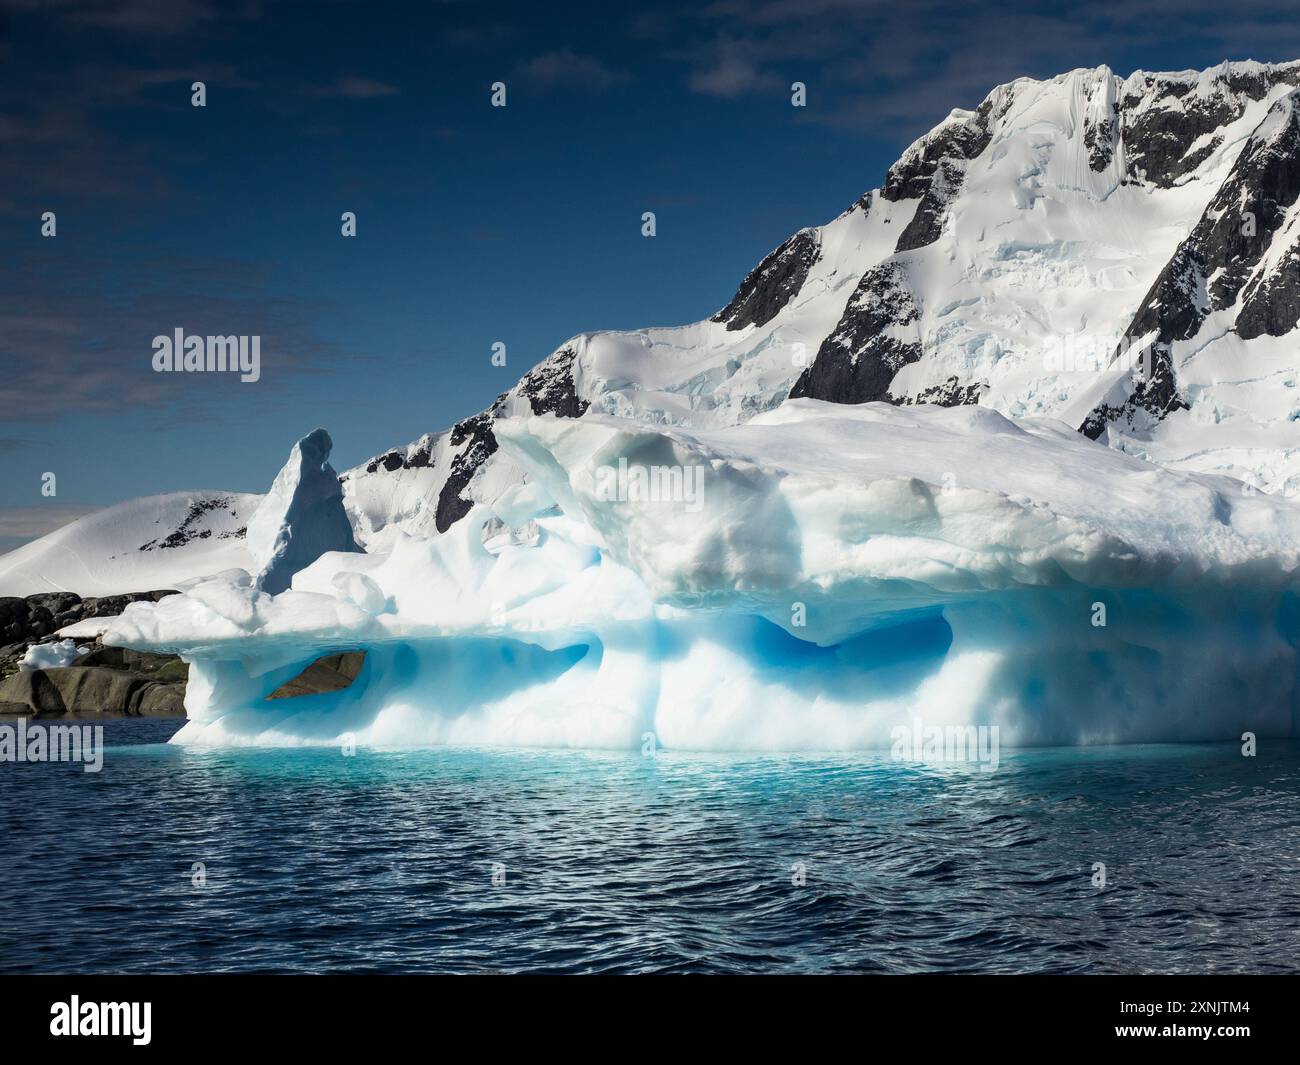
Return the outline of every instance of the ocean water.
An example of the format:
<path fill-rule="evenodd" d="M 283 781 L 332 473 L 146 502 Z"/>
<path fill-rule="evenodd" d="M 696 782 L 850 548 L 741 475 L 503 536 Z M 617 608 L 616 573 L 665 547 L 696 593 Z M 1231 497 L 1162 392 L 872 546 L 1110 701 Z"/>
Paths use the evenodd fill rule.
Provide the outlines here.
<path fill-rule="evenodd" d="M 1265 740 L 1255 758 L 1242 757 L 1238 744 L 1003 752 L 998 770 L 894 763 L 884 754 L 856 756 L 707 756 L 525 751 L 478 751 L 190 750 L 164 744 L 175 722 L 111 721 L 104 769 L 95 775 L 68 764 L 0 764 L 0 876 L 8 903 L 0 931 L 0 971 L 11 972 L 361 971 L 366 972 L 1268 972 L 1300 969 L 1300 746 Z M 1106 887 L 1093 886 L 1096 862 L 1106 864 Z"/>

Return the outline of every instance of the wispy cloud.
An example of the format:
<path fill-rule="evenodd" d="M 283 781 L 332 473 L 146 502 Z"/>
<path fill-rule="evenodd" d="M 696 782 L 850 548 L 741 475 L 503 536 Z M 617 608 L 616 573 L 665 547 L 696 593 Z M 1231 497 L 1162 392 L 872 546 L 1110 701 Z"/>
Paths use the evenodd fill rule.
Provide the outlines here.
<path fill-rule="evenodd" d="M 326 84 L 305 86 L 303 91 L 310 95 L 326 98 L 373 99 L 397 95 L 401 91 L 397 86 L 384 82 L 365 77 L 348 75 Z"/>
<path fill-rule="evenodd" d="M 42 536 L 101 508 L 95 505 L 52 502 L 45 504 L 14 506 L 0 506 L 0 540 L 28 540 Z"/>
<path fill-rule="evenodd" d="M 687 85 L 695 92 L 734 99 L 750 93 L 771 90 L 781 82 L 775 71 L 766 68 L 767 59 L 766 50 L 753 40 L 725 37 L 703 48 L 703 55 L 690 72 Z"/>
<path fill-rule="evenodd" d="M 220 9 L 204 0 L 0 0 L 0 9 L 15 14 L 39 13 L 56 17 L 69 27 L 151 36 L 171 36 L 200 29 L 216 20 L 219 16 L 230 17 L 257 18 L 260 14 L 260 5 L 256 3 L 221 4 Z"/>
<path fill-rule="evenodd" d="M 677 9 L 632 21 L 628 33 L 660 41 L 663 57 L 682 66 L 690 91 L 730 99 L 784 92 L 794 79 L 810 86 L 810 107 L 798 118 L 843 128 L 889 135 L 907 130 L 918 134 L 955 106 L 974 107 L 994 85 L 1022 76 L 1044 76 L 1109 62 L 1122 67 L 1124 57 L 1164 46 L 1174 25 L 1182 43 L 1201 50 L 1206 65 L 1227 58 L 1283 59 L 1300 57 L 1300 22 L 1273 2 L 1244 0 L 1230 6 L 1188 0 L 1135 0 L 1115 4 L 1058 5 L 1012 0 L 978 9 L 945 0 L 913 0 L 905 5 L 888 0 L 718 0 L 704 7 Z"/>
<path fill-rule="evenodd" d="M 273 393 L 307 367 L 314 373 L 329 373 L 344 360 L 355 362 L 359 357 L 319 334 L 316 323 L 327 308 L 316 301 L 272 293 L 269 267 L 235 259 L 188 259 L 160 256 L 128 264 L 78 259 L 43 268 L 24 262 L 0 294 L 0 361 L 6 368 L 0 383 L 0 421 L 12 424 L 33 424 L 86 413 L 123 413 L 150 407 L 159 423 L 201 420 L 234 389 L 257 389 L 257 393 L 239 392 L 240 401 Z M 165 374 L 152 371 L 152 338 L 179 328 L 196 335 L 260 335 L 263 379 L 253 385 L 240 383 L 234 374 Z"/>
<path fill-rule="evenodd" d="M 613 70 L 595 57 L 576 53 L 566 48 L 541 54 L 521 64 L 518 71 L 520 77 L 535 84 L 552 87 L 587 88 L 599 91 L 628 80 L 630 76 L 625 72 Z"/>
<path fill-rule="evenodd" d="M 200 62 L 187 69 L 171 65 L 154 67 L 90 59 L 47 67 L 26 59 L 0 91 L 0 211 L 29 214 L 71 195 L 99 200 L 137 200 L 165 195 L 169 185 L 138 144 L 125 144 L 110 135 L 103 116 L 137 109 L 161 112 L 189 107 L 189 86 L 195 79 L 233 89 L 249 86 L 232 66 Z M 167 101 L 167 86 L 176 89 Z"/>

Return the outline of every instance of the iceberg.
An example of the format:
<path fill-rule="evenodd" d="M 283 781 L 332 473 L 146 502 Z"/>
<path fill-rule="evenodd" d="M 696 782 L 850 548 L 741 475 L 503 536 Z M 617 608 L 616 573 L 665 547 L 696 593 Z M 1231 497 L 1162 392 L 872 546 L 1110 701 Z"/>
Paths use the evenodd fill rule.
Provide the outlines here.
<path fill-rule="evenodd" d="M 54 642 L 36 643 L 29 646 L 20 663 L 19 668 L 21 672 L 29 672 L 71 665 L 81 655 L 90 651 L 90 647 L 80 647 L 71 639 L 64 639 Z"/>
<path fill-rule="evenodd" d="M 1006 746 L 1209 740 L 1296 734 L 1299 627 L 1300 508 L 1225 477 L 1171 471 L 1093 442 L 1052 420 L 1011 420 L 987 408 L 836 404 L 794 399 L 739 426 L 703 430 L 647 425 L 601 415 L 500 419 L 495 438 L 524 477 L 439 536 L 414 537 L 393 526 L 372 537 L 365 553 L 329 550 L 296 572 L 278 595 L 245 574 L 203 580 L 157 603 L 131 603 L 104 636 L 107 643 L 181 654 L 191 665 L 181 744 L 493 745 L 723 751 L 888 749 L 896 726 L 997 726 Z M 364 649 L 362 672 L 341 690 L 270 701 L 266 697 L 322 655 Z"/>
<path fill-rule="evenodd" d="M 337 474 L 327 461 L 333 445 L 327 430 L 318 428 L 294 444 L 288 459 L 248 522 L 246 538 L 247 548 L 258 570 L 255 580 L 258 587 L 273 595 L 288 588 L 294 574 L 328 550 L 357 551 L 350 520 L 343 504 L 343 494 Z"/>

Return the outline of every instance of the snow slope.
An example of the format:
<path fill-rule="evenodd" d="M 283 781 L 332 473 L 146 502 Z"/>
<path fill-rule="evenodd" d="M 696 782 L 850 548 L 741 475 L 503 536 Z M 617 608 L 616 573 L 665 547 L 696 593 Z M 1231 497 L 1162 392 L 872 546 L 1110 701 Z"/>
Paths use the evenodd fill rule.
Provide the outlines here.
<path fill-rule="evenodd" d="M 235 568 L 247 569 L 253 564 L 244 544 L 244 525 L 262 497 L 254 494 L 205 491 L 172 493 L 141 498 L 95 512 L 0 557 L 0 594 L 21 596 L 50 591 L 69 590 L 83 596 L 100 596 L 174 587 L 185 580 Z"/>
<path fill-rule="evenodd" d="M 1296 733 L 1299 629 L 1300 508 L 1225 478 L 1175 473 L 1094 443 L 1060 423 L 1014 422 L 982 408 L 847 406 L 799 399 L 737 427 L 703 430 L 657 427 L 608 416 L 502 419 L 495 429 L 501 448 L 530 478 L 434 538 L 414 538 L 393 527 L 375 538 L 367 554 L 328 553 L 294 577 L 292 589 L 272 598 L 246 580 L 214 579 L 154 604 L 131 604 L 105 636 L 109 643 L 181 653 L 192 663 L 182 743 L 407 745 L 449 743 L 635 748 L 647 741 L 678 750 L 843 749 L 886 746 L 899 725 L 998 726 L 1003 744 L 1059 744 L 1207 739 Z M 266 696 L 320 655 L 358 647 L 368 652 L 362 674 L 344 691 L 268 703 Z M 535 534 L 504 543 L 498 530 L 531 524 Z"/>

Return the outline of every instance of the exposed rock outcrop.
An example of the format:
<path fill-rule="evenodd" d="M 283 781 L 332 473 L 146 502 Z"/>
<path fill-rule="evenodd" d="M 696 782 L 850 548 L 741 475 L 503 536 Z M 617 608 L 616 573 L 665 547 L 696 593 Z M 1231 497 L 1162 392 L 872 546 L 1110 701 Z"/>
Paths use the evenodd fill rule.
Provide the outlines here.
<path fill-rule="evenodd" d="M 145 652 L 97 643 L 69 666 L 23 670 L 0 680 L 0 716 L 101 718 L 146 716 L 185 717 L 184 700 L 190 667 L 177 656 Z M 338 690 L 351 684 L 361 672 L 366 656 L 364 650 L 328 655 L 317 660 L 269 696 L 272 700 Z"/>
<path fill-rule="evenodd" d="M 50 646 L 58 629 L 94 618 L 118 616 L 129 603 L 157 601 L 176 592 L 168 589 L 146 592 L 84 599 L 72 592 L 43 593 L 22 598 L 0 598 L 0 616 L 6 635 L 17 635 L 19 639 L 0 648 L 0 714 L 39 716 L 59 715 L 132 716 L 184 716 L 184 696 L 189 667 L 177 657 L 102 646 L 94 636 L 74 640 L 85 652 L 68 665 L 19 670 L 31 646 Z"/>
<path fill-rule="evenodd" d="M 916 326 L 918 314 L 904 265 L 894 260 L 889 260 L 865 273 L 834 332 L 822 343 L 812 364 L 803 372 L 791 392 L 791 398 L 805 397 L 843 403 L 858 403 L 890 399 L 890 383 L 901 368 L 920 359 L 922 350 Z"/>
<path fill-rule="evenodd" d="M 485 412 L 476 417 L 457 424 L 450 433 L 450 446 L 459 449 L 451 461 L 451 468 L 439 494 L 435 521 L 438 532 L 445 532 L 472 508 L 473 502 L 462 494 L 484 461 L 497 450 L 498 446 L 492 431 L 492 413 Z"/>
<path fill-rule="evenodd" d="M 0 703 L 11 707 L 8 712 L 36 716 L 68 715 L 119 716 L 184 716 L 185 682 L 163 682 L 144 675 L 106 667 L 77 665 L 18 673 L 0 683 Z"/>
<path fill-rule="evenodd" d="M 753 325 L 765 325 L 775 317 L 801 289 L 820 252 L 820 243 L 817 230 L 805 229 L 797 233 L 764 258 L 746 277 L 733 298 L 712 320 L 726 325 L 727 330 L 738 330 Z"/>
<path fill-rule="evenodd" d="M 286 682 L 268 696 L 268 701 L 339 690 L 350 686 L 360 673 L 367 654 L 363 651 L 352 651 L 323 657 L 312 663 L 297 676 Z"/>
<path fill-rule="evenodd" d="M 155 602 L 167 595 L 176 594 L 172 589 L 84 599 L 72 592 L 39 593 L 25 597 L 0 597 L 0 679 L 17 671 L 19 664 L 31 645 L 48 639 L 62 628 L 93 618 L 118 616 L 128 603 L 140 601 Z"/>

